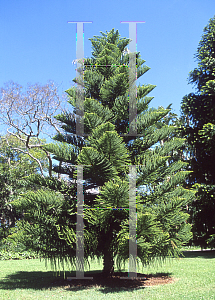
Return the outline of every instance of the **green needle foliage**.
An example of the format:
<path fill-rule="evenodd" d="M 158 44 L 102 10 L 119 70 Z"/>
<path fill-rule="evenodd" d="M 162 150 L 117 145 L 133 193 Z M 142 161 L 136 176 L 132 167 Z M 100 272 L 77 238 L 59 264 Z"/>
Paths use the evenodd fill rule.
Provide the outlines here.
<path fill-rule="evenodd" d="M 188 215 L 186 211 L 186 206 L 191 200 L 194 193 L 190 190 L 184 189 L 181 185 L 189 173 L 186 169 L 187 164 L 173 157 L 172 152 L 178 150 L 184 143 L 183 139 L 171 137 L 177 128 L 161 122 L 170 112 L 170 108 L 149 108 L 149 104 L 153 97 L 146 96 L 154 89 L 155 85 L 138 85 L 137 90 L 137 129 L 139 136 L 128 136 L 122 135 L 129 132 L 129 100 L 128 96 L 129 80 L 129 54 L 125 51 L 130 39 L 120 37 L 119 32 L 113 30 L 92 38 L 92 58 L 84 59 L 84 132 L 89 135 L 84 137 L 76 136 L 76 116 L 79 112 L 76 108 L 76 87 L 72 87 L 66 91 L 68 95 L 68 102 L 72 105 L 73 112 L 65 112 L 55 117 L 62 122 L 63 134 L 57 134 L 53 139 L 57 142 L 45 145 L 47 150 L 54 154 L 54 158 L 62 163 L 58 166 L 54 166 L 54 171 L 67 176 L 67 180 L 63 179 L 59 180 L 53 177 L 42 178 L 38 175 L 29 177 L 36 185 L 41 186 L 42 191 L 24 194 L 15 205 L 23 207 L 27 217 L 19 226 L 29 246 L 54 262 L 57 258 L 63 263 L 66 259 L 73 264 L 75 260 L 76 238 L 75 234 L 77 197 L 76 193 L 77 169 L 74 165 L 84 165 L 83 179 L 84 199 L 84 249 L 85 259 L 97 257 L 103 259 L 104 273 L 110 275 L 113 271 L 115 257 L 119 266 L 129 258 L 129 165 L 137 165 L 137 193 L 136 197 L 137 219 L 137 258 L 143 265 L 147 264 L 156 257 L 175 256 L 179 254 L 181 246 L 189 241 L 191 237 L 191 225 L 187 223 Z M 136 53 L 137 79 L 150 69 L 144 65 L 145 61 Z M 93 194 L 88 191 L 93 188 L 98 188 L 99 194 Z M 157 143 L 165 139 L 165 143 Z"/>
<path fill-rule="evenodd" d="M 183 99 L 181 107 L 182 111 L 182 116 L 185 120 L 183 133 L 188 142 L 188 148 L 190 155 L 190 164 L 193 171 L 189 176 L 188 182 L 190 186 L 194 183 L 197 190 L 196 198 L 190 207 L 191 221 L 194 224 L 193 229 L 194 237 L 193 241 L 195 245 L 199 245 L 203 248 L 208 246 L 213 247 L 215 244 L 215 192 L 215 139 L 214 129 L 215 119 L 215 105 L 214 101 L 215 97 L 215 15 L 204 29 L 202 37 L 199 43 L 195 57 L 198 65 L 194 70 L 189 73 L 189 83 L 196 87 L 196 92 L 185 96 Z"/>
<path fill-rule="evenodd" d="M 17 137 L 8 135 L 2 135 L 0 138 L 0 244 L 2 238 L 6 238 L 9 233 L 10 229 L 14 227 L 16 220 L 22 218 L 22 210 L 16 210 L 11 204 L 13 200 L 17 198 L 19 194 L 26 190 L 34 188 L 34 184 L 26 181 L 25 176 L 32 174 L 38 173 L 38 166 L 36 162 L 26 154 L 25 154 L 18 150 L 22 148 L 23 144 Z M 32 154 L 40 160 L 43 167 L 47 170 L 48 168 L 48 164 L 43 152 L 39 149 L 31 149 L 30 152 Z M 16 149 L 15 150 L 11 149 L 11 146 Z M 7 140 L 11 145 L 10 147 L 7 142 Z"/>

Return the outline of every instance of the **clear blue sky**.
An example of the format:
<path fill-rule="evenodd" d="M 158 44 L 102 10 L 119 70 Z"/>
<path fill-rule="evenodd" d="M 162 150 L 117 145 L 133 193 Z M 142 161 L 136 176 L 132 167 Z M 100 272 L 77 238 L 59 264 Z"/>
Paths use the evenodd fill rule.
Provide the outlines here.
<path fill-rule="evenodd" d="M 93 0 L 89 1 L 57 0 L 39 0 L 35 1 L 19 0 L 0 0 L 0 88 L 8 81 L 12 80 L 24 86 L 28 83 L 39 83 L 44 84 L 50 79 L 61 85 L 61 91 L 69 88 L 75 75 L 75 66 L 71 63 L 76 57 L 76 24 L 67 24 L 67 21 L 93 21 L 93 23 L 84 25 L 85 46 L 84 44 L 85 57 L 91 57 L 91 42 L 87 39 L 113 28 L 118 29 L 122 37 L 129 37 L 128 24 L 121 24 L 120 21 L 145 21 L 145 24 L 137 24 L 137 50 L 141 52 L 142 57 L 151 69 L 141 78 L 140 83 L 145 84 L 151 83 L 158 86 L 149 95 L 155 97 L 151 103 L 152 107 L 165 106 L 172 103 L 174 113 L 179 113 L 180 105 L 183 96 L 193 90 L 187 83 L 188 74 L 196 65 L 193 57 L 195 53 L 204 28 L 215 13 L 215 0 L 156 0 L 118 1 L 114 0 L 104 1 Z"/>

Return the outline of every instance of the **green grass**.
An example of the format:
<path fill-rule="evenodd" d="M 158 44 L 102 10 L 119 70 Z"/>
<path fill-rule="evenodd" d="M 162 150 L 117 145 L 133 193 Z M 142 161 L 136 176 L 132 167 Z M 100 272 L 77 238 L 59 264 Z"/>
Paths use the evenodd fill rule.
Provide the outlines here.
<path fill-rule="evenodd" d="M 38 259 L 22 260 L 0 261 L 0 299 L 24 300 L 31 299 L 78 299 L 89 300 L 106 299 L 110 300 L 119 299 L 145 299 L 149 300 L 153 299 L 178 300 L 185 299 L 189 300 L 208 299 L 215 299 L 215 251 L 209 252 L 186 252 L 184 258 L 168 260 L 161 265 L 155 265 L 143 269 L 141 268 L 137 271 L 147 274 L 166 273 L 178 280 L 173 283 L 161 286 L 147 287 L 138 289 L 130 288 L 132 289 L 109 288 L 105 287 L 103 288 L 97 287 L 92 288 L 84 287 L 80 288 L 76 287 L 70 288 L 69 283 L 67 287 L 55 286 L 52 283 L 56 278 L 50 268 L 46 270 L 44 261 Z M 96 261 L 91 266 L 91 271 L 96 270 L 101 270 L 102 266 Z M 66 272 L 66 276 L 74 276 L 70 273 Z M 63 278 L 63 272 L 59 275 Z"/>

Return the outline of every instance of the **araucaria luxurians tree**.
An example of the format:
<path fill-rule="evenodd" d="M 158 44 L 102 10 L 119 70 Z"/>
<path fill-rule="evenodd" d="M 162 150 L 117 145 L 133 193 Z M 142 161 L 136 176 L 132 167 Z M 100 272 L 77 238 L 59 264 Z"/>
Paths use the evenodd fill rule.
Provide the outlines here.
<path fill-rule="evenodd" d="M 103 259 L 103 272 L 110 275 L 113 271 L 115 257 L 118 265 L 129 258 L 129 165 L 137 165 L 137 183 L 138 193 L 136 198 L 137 208 L 137 257 L 144 264 L 148 264 L 154 257 L 165 257 L 179 254 L 181 246 L 191 238 L 191 225 L 187 223 L 186 205 L 192 197 L 193 193 L 180 185 L 185 179 L 189 172 L 185 171 L 185 163 L 179 160 L 170 160 L 169 154 L 183 146 L 184 140 L 176 137 L 164 140 L 178 128 L 163 124 L 158 128 L 157 123 L 165 117 L 171 109 L 157 109 L 149 108 L 149 104 L 153 97 L 147 97 L 148 93 L 154 89 L 155 85 L 138 85 L 137 90 L 137 137 L 128 136 L 129 124 L 129 100 L 128 96 L 129 80 L 129 54 L 125 51 L 129 43 L 129 39 L 120 37 L 119 32 L 113 30 L 91 39 L 93 51 L 92 57 L 84 60 L 84 89 L 85 93 L 84 108 L 84 131 L 86 135 L 82 137 L 76 135 L 76 87 L 71 87 L 67 92 L 71 106 L 71 110 L 58 115 L 56 119 L 62 122 L 63 133 L 58 134 L 53 138 L 57 143 L 46 144 L 46 150 L 55 155 L 55 159 L 61 162 L 60 167 L 55 165 L 54 170 L 59 173 L 69 175 L 66 182 L 53 177 L 42 178 L 38 175 L 28 178 L 44 188 L 39 191 L 25 194 L 13 205 L 21 206 L 24 210 L 26 215 L 26 220 L 19 225 L 25 232 L 24 237 L 27 244 L 32 248 L 48 258 L 54 260 L 59 258 L 63 264 L 64 259 L 68 259 L 71 263 L 75 263 L 76 231 L 76 193 L 77 165 L 84 165 L 84 247 L 85 259 L 96 256 Z M 141 77 L 149 68 L 145 66 L 138 52 L 136 56 L 137 78 Z M 98 188 L 99 194 L 89 193 L 89 189 Z M 155 144 L 161 140 L 166 141 L 161 145 Z"/>

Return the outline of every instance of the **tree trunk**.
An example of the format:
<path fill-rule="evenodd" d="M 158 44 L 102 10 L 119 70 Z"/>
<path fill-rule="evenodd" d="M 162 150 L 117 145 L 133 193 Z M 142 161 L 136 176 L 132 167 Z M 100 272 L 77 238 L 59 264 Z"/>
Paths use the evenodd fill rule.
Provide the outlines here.
<path fill-rule="evenodd" d="M 109 250 L 104 250 L 103 255 L 103 272 L 102 272 L 105 277 L 108 277 L 113 275 L 114 269 L 114 264 L 113 253 L 112 251 L 108 249 Z"/>

